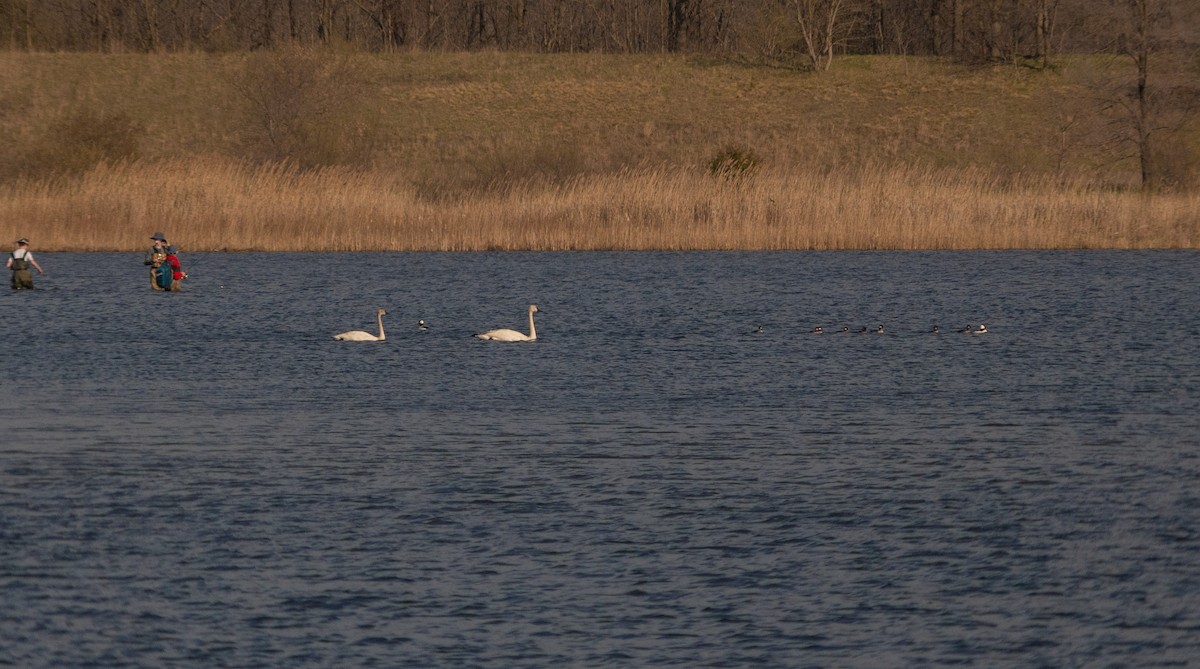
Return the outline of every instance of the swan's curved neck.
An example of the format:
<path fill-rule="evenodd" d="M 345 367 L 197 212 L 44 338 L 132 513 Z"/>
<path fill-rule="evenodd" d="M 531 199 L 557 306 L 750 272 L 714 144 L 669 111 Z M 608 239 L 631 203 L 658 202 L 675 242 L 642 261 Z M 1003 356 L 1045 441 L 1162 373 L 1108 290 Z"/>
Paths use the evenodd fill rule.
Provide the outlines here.
<path fill-rule="evenodd" d="M 379 328 L 379 335 L 378 337 L 381 341 L 385 338 L 384 329 L 382 322 L 382 314 L 377 312 L 377 320 Z"/>
<path fill-rule="evenodd" d="M 536 333 L 534 321 L 534 312 L 531 308 L 528 313 L 529 323 L 530 339 L 536 339 Z"/>

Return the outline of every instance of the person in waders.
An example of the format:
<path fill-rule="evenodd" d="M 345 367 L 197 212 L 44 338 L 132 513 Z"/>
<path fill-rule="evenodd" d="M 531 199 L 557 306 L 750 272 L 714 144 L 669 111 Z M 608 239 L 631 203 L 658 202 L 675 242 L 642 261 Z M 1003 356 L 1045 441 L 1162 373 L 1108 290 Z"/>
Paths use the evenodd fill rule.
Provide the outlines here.
<path fill-rule="evenodd" d="M 12 252 L 5 266 L 12 271 L 11 286 L 13 290 L 30 289 L 34 288 L 30 267 L 36 268 L 39 274 L 44 274 L 43 270 L 33 257 L 28 248 L 28 240 L 24 238 L 17 241 L 17 249 Z"/>
<path fill-rule="evenodd" d="M 154 242 L 145 255 L 144 265 L 151 267 L 151 288 L 158 291 L 173 290 L 174 283 L 173 270 L 167 262 L 167 251 L 168 247 L 167 240 L 160 230 L 149 238 Z"/>
<path fill-rule="evenodd" d="M 177 255 L 177 248 L 173 245 L 168 245 L 166 249 L 165 265 L 169 267 L 172 274 L 172 282 L 170 290 L 177 291 L 181 289 L 181 281 L 189 276 L 182 268 L 181 263 Z"/>

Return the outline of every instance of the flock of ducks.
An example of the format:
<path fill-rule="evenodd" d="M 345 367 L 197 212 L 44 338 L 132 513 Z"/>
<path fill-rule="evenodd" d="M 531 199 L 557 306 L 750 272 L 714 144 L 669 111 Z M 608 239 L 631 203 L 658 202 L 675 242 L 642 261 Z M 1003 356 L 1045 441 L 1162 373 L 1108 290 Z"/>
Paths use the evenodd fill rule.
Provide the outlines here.
<path fill-rule="evenodd" d="M 494 329 L 472 335 L 482 340 L 487 340 L 511 342 L 536 340 L 536 332 L 533 314 L 539 311 L 536 305 L 530 304 L 528 310 L 529 335 L 507 328 Z M 378 308 L 376 313 L 378 328 L 378 335 L 362 330 L 348 331 L 334 335 L 334 340 L 345 341 L 384 341 L 386 337 L 382 317 L 388 313 L 384 308 Z M 425 331 L 429 328 L 422 318 L 418 323 L 418 330 Z"/>
<path fill-rule="evenodd" d="M 976 327 L 968 325 L 955 331 L 962 333 L 984 334 L 988 332 L 985 324 L 980 324 Z M 881 334 L 886 332 L 884 326 L 881 324 L 874 328 L 862 327 L 854 333 L 858 334 L 877 333 Z M 809 333 L 816 334 L 822 334 L 826 332 L 822 326 L 816 326 Z M 942 331 L 939 325 L 933 325 L 929 332 L 932 333 L 939 333 Z M 848 326 L 844 326 L 833 332 L 838 333 L 850 333 Z M 764 333 L 764 327 L 760 325 L 751 332 L 755 334 L 760 334 Z"/>
<path fill-rule="evenodd" d="M 529 334 L 506 328 L 495 329 L 474 334 L 477 339 L 510 342 L 525 341 L 533 341 L 537 338 L 533 314 L 539 312 L 538 306 L 531 304 L 528 308 L 528 316 Z M 382 318 L 388 312 L 380 307 L 376 312 L 379 335 L 361 330 L 347 331 L 334 336 L 334 340 L 347 341 L 385 341 L 385 335 Z M 983 334 L 988 332 L 985 324 L 979 324 L 976 328 L 968 324 L 956 331 L 960 333 Z M 881 324 L 873 328 L 863 327 L 856 331 L 857 334 L 878 333 L 885 333 L 885 327 Z M 764 326 L 758 325 L 751 333 L 762 335 L 765 331 Z M 818 326 L 809 331 L 813 334 L 824 334 L 824 327 Z M 418 329 L 425 332 L 428 328 L 423 319 L 418 321 Z M 843 326 L 835 333 L 851 333 L 849 326 Z M 929 333 L 941 333 L 941 328 L 937 325 L 933 325 Z"/>

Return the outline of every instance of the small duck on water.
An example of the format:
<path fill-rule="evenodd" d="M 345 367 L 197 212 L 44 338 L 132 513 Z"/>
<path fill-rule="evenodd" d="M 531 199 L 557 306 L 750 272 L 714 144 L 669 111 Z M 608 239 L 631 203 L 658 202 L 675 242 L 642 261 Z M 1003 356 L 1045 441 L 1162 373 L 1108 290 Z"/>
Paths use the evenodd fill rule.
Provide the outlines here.
<path fill-rule="evenodd" d="M 937 324 L 933 325 L 930 331 L 932 333 L 940 333 L 940 328 Z"/>
<path fill-rule="evenodd" d="M 422 319 L 418 322 L 417 326 L 419 330 L 423 331 L 427 331 L 427 326 L 424 320 Z"/>
<path fill-rule="evenodd" d="M 754 334 L 760 334 L 764 333 L 764 326 L 760 325 L 759 325 L 751 332 Z"/>
<path fill-rule="evenodd" d="M 980 324 L 976 329 L 971 332 L 978 334 L 988 333 L 988 331 L 985 324 Z"/>
<path fill-rule="evenodd" d="M 821 334 L 824 332 L 823 327 L 819 326 L 815 327 L 810 331 L 814 334 Z"/>

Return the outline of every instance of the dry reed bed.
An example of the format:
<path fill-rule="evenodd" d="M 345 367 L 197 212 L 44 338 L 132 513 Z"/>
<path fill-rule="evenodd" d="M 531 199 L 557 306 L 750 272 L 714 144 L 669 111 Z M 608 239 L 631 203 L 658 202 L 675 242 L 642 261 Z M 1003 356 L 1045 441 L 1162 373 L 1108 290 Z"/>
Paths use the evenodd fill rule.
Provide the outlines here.
<path fill-rule="evenodd" d="M 28 182 L 0 187 L 0 235 L 29 237 L 41 251 L 108 251 L 142 249 L 151 231 L 163 230 L 187 251 L 405 251 L 725 249 L 729 250 L 1171 248 L 1200 248 L 1200 195 L 1142 195 L 1037 179 L 999 181 L 983 173 L 934 171 L 917 168 L 886 168 L 815 174 L 763 172 L 738 181 L 718 180 L 707 174 L 681 170 L 650 170 L 577 177 L 565 183 L 525 182 L 440 201 L 419 196 L 400 175 L 335 168 L 306 172 L 279 165 L 254 167 L 214 158 L 97 168 L 78 180 L 53 184 Z"/>

